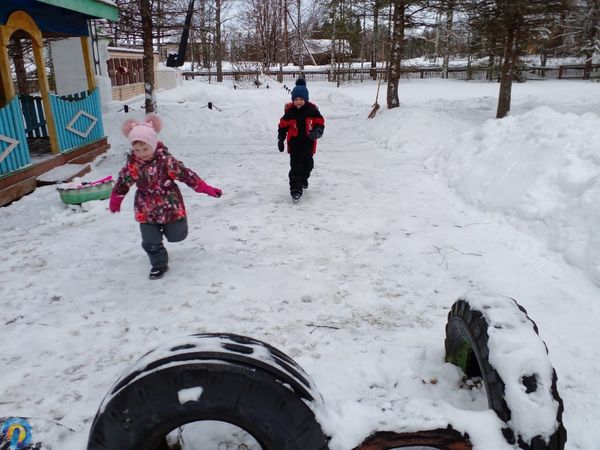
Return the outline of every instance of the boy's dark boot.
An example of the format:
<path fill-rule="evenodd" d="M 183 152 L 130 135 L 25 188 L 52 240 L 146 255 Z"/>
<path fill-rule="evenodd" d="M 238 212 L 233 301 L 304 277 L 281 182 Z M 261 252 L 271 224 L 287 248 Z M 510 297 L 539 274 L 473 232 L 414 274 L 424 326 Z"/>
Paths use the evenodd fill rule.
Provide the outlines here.
<path fill-rule="evenodd" d="M 291 196 L 294 201 L 298 201 L 302 195 L 302 191 L 293 191 L 292 193 L 291 191 Z"/>
<path fill-rule="evenodd" d="M 159 279 L 163 277 L 165 273 L 169 270 L 169 266 L 166 266 L 162 267 L 153 267 L 150 272 L 149 275 L 149 279 Z"/>
<path fill-rule="evenodd" d="M 309 186 L 309 184 L 307 180 L 306 180 L 302 182 L 302 187 L 303 189 L 307 189 Z"/>

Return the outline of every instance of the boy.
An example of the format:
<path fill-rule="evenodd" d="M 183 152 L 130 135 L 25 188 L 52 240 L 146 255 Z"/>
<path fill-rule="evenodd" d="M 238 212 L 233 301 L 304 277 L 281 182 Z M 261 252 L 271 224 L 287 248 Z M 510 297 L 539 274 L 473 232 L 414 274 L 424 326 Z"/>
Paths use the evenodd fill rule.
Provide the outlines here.
<path fill-rule="evenodd" d="M 291 94 L 292 103 L 286 104 L 284 114 L 279 123 L 278 132 L 278 148 L 280 152 L 284 152 L 284 142 L 287 136 L 287 145 L 290 156 L 290 166 L 289 179 L 290 193 L 294 201 L 298 201 L 302 195 L 304 189 L 308 189 L 308 179 L 314 166 L 313 156 L 316 152 L 316 140 L 322 136 L 324 129 L 324 120 L 316 105 L 310 102 L 306 82 L 303 78 L 299 78 Z"/>

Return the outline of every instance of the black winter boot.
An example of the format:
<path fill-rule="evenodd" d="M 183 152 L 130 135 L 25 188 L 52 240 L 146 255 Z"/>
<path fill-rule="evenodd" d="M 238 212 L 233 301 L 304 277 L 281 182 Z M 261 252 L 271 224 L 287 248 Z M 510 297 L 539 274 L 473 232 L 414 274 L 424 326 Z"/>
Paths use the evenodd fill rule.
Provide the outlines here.
<path fill-rule="evenodd" d="M 163 267 L 153 267 L 150 272 L 149 275 L 149 279 L 153 280 L 162 278 L 169 269 L 168 265 Z"/>

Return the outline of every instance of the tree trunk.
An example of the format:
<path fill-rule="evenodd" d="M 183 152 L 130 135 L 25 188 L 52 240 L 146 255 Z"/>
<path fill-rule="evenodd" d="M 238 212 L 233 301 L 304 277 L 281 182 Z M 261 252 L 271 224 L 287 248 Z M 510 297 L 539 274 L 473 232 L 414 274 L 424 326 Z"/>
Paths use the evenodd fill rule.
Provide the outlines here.
<path fill-rule="evenodd" d="M 404 0 L 395 0 L 393 14 L 393 30 L 390 45 L 390 56 L 388 72 L 387 91 L 387 104 L 388 110 L 399 106 L 398 88 L 399 83 L 402 54 L 403 51 L 404 25 L 406 5 Z"/>
<path fill-rule="evenodd" d="M 449 62 L 450 54 L 452 49 L 451 47 L 451 43 L 453 32 L 454 0 L 448 0 L 447 4 L 446 13 L 445 36 L 444 47 L 442 77 L 448 79 Z"/>
<path fill-rule="evenodd" d="M 297 21 L 296 25 L 297 29 L 298 49 L 299 62 L 300 70 L 300 75 L 304 77 L 304 53 L 302 44 L 301 25 L 301 19 L 302 21 L 301 12 L 301 0 L 297 0 Z"/>
<path fill-rule="evenodd" d="M 29 86 L 27 80 L 27 76 L 24 59 L 22 42 L 20 38 L 14 37 L 10 42 L 9 47 L 11 56 L 12 56 L 15 69 L 18 93 L 22 95 L 26 95 L 30 94 Z"/>
<path fill-rule="evenodd" d="M 597 31 L 598 27 L 600 27 L 600 0 L 593 0 L 589 2 L 589 22 L 586 26 L 584 43 L 586 48 L 585 53 L 586 58 L 584 68 L 584 73 L 583 78 L 587 80 L 590 78 L 591 74 L 593 58 L 594 54 Z"/>
<path fill-rule="evenodd" d="M 488 71 L 487 80 L 491 82 L 494 78 L 494 75 L 496 64 L 495 52 L 496 40 L 495 36 L 491 36 L 489 47 L 488 62 Z"/>
<path fill-rule="evenodd" d="M 540 50 L 540 63 L 541 67 L 546 67 L 547 61 L 547 50 L 545 47 Z"/>
<path fill-rule="evenodd" d="M 378 48 L 377 44 L 379 43 L 379 21 L 378 21 L 380 5 L 378 0 L 376 0 L 373 5 L 373 35 L 371 41 L 371 71 L 370 75 L 373 80 L 377 80 L 377 75 L 376 64 L 377 60 Z"/>
<path fill-rule="evenodd" d="M 505 43 L 503 62 L 501 70 L 501 75 L 499 97 L 496 118 L 503 118 L 509 113 L 511 104 L 511 97 L 512 83 L 514 76 L 514 72 L 518 55 L 516 49 L 516 41 L 517 29 L 512 29 L 508 31 Z"/>
<path fill-rule="evenodd" d="M 216 60 L 217 82 L 223 82 L 222 63 L 222 54 L 221 31 L 221 6 L 222 0 L 215 0 L 215 56 Z"/>
<path fill-rule="evenodd" d="M 288 18 L 288 0 L 284 0 L 284 10 L 283 14 L 284 20 L 284 49 L 285 47 L 284 63 L 285 65 L 289 64 L 290 60 L 290 54 L 289 41 Z"/>
<path fill-rule="evenodd" d="M 202 51 L 202 67 L 206 69 L 210 69 L 210 48 L 209 50 L 210 43 L 207 37 L 207 31 L 206 8 L 206 0 L 200 0 L 200 31 Z"/>
<path fill-rule="evenodd" d="M 336 56 L 336 45 L 335 41 L 336 37 L 336 22 L 337 2 L 334 1 L 332 11 L 332 32 L 331 39 L 330 60 L 329 81 L 332 82 L 334 81 L 336 72 L 335 70 Z"/>
<path fill-rule="evenodd" d="M 151 113 L 156 111 L 156 100 L 154 90 L 154 64 L 153 41 L 152 10 L 151 12 L 150 0 L 140 0 L 140 11 L 142 26 L 143 52 L 143 66 L 145 97 L 145 109 L 146 113 Z"/>
<path fill-rule="evenodd" d="M 472 80 L 472 54 L 471 47 L 472 49 L 471 36 L 471 32 L 469 29 L 467 36 L 467 45 L 468 49 L 467 64 L 467 74 L 466 79 L 468 80 Z"/>

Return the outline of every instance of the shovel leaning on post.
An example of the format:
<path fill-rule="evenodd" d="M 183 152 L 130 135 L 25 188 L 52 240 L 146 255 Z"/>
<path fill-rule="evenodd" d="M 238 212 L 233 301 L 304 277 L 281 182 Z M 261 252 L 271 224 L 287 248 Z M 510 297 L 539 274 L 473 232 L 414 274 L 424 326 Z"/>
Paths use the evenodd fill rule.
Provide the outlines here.
<path fill-rule="evenodd" d="M 368 117 L 370 119 L 374 118 L 377 112 L 380 108 L 380 106 L 378 103 L 378 96 L 380 87 L 381 79 L 381 77 L 378 82 L 376 97 L 375 103 L 372 105 L 372 109 L 369 114 Z"/>

